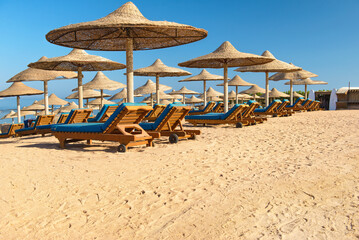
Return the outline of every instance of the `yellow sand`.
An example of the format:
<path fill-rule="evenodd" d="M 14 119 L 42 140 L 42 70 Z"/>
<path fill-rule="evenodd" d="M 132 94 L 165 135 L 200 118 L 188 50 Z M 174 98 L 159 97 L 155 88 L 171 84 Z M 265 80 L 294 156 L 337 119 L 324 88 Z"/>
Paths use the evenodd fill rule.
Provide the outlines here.
<path fill-rule="evenodd" d="M 154 148 L 134 148 L 124 154 L 116 153 L 116 144 L 96 142 L 91 147 L 81 143 L 74 143 L 65 150 L 59 149 L 57 139 L 53 137 L 29 137 L 0 140 L 1 161 L 0 168 L 0 239 L 298 239 L 357 239 L 359 234 L 359 111 L 338 111 L 299 113 L 287 118 L 272 118 L 263 124 L 237 129 L 231 126 L 201 127 L 202 135 L 195 140 L 182 141 L 174 145 L 168 144 L 167 139 L 159 140 Z"/>

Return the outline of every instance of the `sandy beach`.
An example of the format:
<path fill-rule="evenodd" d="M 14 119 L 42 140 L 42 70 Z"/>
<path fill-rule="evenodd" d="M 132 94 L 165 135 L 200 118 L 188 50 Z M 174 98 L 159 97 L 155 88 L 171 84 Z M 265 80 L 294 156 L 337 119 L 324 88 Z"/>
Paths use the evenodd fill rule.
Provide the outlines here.
<path fill-rule="evenodd" d="M 347 111 L 327 111 L 298 113 L 288 118 L 271 118 L 263 124 L 237 129 L 230 126 L 198 127 L 203 133 L 195 140 L 181 141 L 177 144 L 169 144 L 166 138 L 157 142 L 154 148 L 132 148 L 126 153 L 116 153 L 116 144 L 96 142 L 90 146 L 80 143 L 72 144 L 65 150 L 60 149 L 56 138 L 35 136 L 0 140 L 1 161 L 0 174 L 1 187 L 0 206 L 0 239 L 355 239 L 359 237 L 359 110 Z"/>

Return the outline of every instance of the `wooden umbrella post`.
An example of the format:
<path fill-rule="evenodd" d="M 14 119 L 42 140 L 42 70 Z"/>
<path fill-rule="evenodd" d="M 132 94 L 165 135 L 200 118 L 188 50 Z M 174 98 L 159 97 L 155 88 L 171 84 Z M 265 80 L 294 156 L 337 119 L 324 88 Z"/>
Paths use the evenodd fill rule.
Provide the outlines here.
<path fill-rule="evenodd" d="M 307 99 L 307 84 L 305 84 L 305 99 Z"/>
<path fill-rule="evenodd" d="M 78 96 L 79 108 L 83 108 L 83 92 L 82 77 L 83 79 L 82 71 L 82 67 L 78 67 L 78 94 L 79 92 Z"/>
<path fill-rule="evenodd" d="M 183 94 L 183 104 L 185 104 L 185 94 Z"/>
<path fill-rule="evenodd" d="M 156 74 L 156 103 L 159 104 L 160 104 L 160 99 L 159 84 L 159 76 L 160 75 Z"/>
<path fill-rule="evenodd" d="M 153 94 L 152 92 L 150 96 L 152 97 L 150 97 L 151 99 L 151 107 L 153 107 Z"/>
<path fill-rule="evenodd" d="M 207 104 L 207 99 L 206 86 L 206 82 L 204 79 L 203 83 L 204 89 L 204 95 L 203 93 L 204 101 L 204 106 L 208 105 Z"/>
<path fill-rule="evenodd" d="M 101 96 L 100 109 L 103 107 L 103 100 L 104 98 L 103 93 L 103 89 L 100 90 Z"/>
<path fill-rule="evenodd" d="M 236 104 L 238 104 L 238 86 L 236 86 Z"/>
<path fill-rule="evenodd" d="M 126 60 L 127 86 L 127 99 L 129 103 L 133 103 L 134 101 L 134 92 L 133 73 L 133 39 L 131 38 L 127 38 L 126 41 Z"/>
<path fill-rule="evenodd" d="M 48 81 L 44 81 L 44 97 L 45 111 L 45 115 L 49 115 L 48 96 Z"/>
<path fill-rule="evenodd" d="M 269 85 L 268 72 L 265 72 L 266 76 L 266 85 L 265 92 L 266 90 L 265 95 L 265 106 L 267 107 L 269 104 Z"/>
<path fill-rule="evenodd" d="M 293 81 L 294 80 L 290 79 L 290 104 L 292 105 L 294 101 L 293 100 Z"/>
<path fill-rule="evenodd" d="M 228 65 L 227 61 L 225 61 L 223 67 L 224 65 L 224 113 L 228 112 Z"/>
<path fill-rule="evenodd" d="M 21 116 L 20 101 L 20 96 L 17 96 L 17 113 L 18 123 L 21 123 Z"/>

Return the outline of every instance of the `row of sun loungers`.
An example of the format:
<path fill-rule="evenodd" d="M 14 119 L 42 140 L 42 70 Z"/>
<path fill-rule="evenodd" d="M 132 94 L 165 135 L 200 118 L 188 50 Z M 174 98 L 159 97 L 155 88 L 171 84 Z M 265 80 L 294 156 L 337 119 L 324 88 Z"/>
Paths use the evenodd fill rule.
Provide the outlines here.
<path fill-rule="evenodd" d="M 12 124 L 7 133 L 0 134 L 0 138 L 15 136 L 22 136 L 38 134 L 44 135 L 48 133 L 52 134 L 59 140 L 61 148 L 65 148 L 68 143 L 86 140 L 89 145 L 94 140 L 109 141 L 121 143 L 118 147 L 118 151 L 125 152 L 128 147 L 139 145 L 153 146 L 153 139 L 165 136 L 169 139 L 170 143 L 176 143 L 181 139 L 195 139 L 196 135 L 200 135 L 200 130 L 186 129 L 183 126 L 183 119 L 195 126 L 199 124 L 232 124 L 239 128 L 246 126 L 262 123 L 267 120 L 267 116 L 289 116 L 298 111 L 310 111 L 319 110 L 319 101 L 306 100 L 299 98 L 293 105 L 289 105 L 289 100 L 280 101 L 275 99 L 267 108 L 259 108 L 259 103 L 255 101 L 249 101 L 245 104 L 236 104 L 226 113 L 221 113 L 222 103 L 209 102 L 203 110 L 193 110 L 188 106 L 176 103 L 167 105 L 155 105 L 153 108 L 144 104 L 125 103 L 120 105 L 116 104 L 106 104 L 96 116 L 91 116 L 93 109 L 79 109 L 73 110 L 69 113 L 61 113 L 56 124 L 52 124 L 55 115 L 38 116 L 31 126 L 27 128 L 23 128 L 23 124 Z"/>

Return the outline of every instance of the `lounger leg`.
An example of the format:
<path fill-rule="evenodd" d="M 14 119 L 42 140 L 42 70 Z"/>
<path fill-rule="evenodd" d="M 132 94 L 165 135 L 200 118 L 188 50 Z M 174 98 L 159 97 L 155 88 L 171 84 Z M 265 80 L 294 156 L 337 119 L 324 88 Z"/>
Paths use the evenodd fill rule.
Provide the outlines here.
<path fill-rule="evenodd" d="M 88 141 L 87 139 L 87 144 L 90 145 L 92 144 L 92 140 L 90 138 Z"/>
<path fill-rule="evenodd" d="M 59 139 L 60 144 L 60 148 L 64 149 L 65 148 L 66 138 L 62 139 L 63 138 Z"/>

